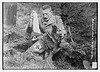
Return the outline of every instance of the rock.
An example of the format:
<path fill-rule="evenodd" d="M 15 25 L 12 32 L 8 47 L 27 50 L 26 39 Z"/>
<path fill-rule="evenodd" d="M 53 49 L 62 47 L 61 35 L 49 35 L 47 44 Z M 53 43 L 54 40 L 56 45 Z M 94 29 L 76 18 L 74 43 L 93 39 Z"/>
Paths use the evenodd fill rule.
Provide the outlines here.
<path fill-rule="evenodd" d="M 85 60 L 84 59 L 83 64 L 85 69 L 90 69 L 91 68 L 90 63 L 89 61 Z"/>

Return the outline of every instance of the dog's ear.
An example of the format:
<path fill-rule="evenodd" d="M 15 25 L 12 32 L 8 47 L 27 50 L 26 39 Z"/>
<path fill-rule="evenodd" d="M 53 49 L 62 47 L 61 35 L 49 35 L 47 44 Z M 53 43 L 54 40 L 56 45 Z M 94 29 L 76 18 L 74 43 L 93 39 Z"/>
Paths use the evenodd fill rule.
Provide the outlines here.
<path fill-rule="evenodd" d="M 52 28 L 52 33 L 56 33 L 57 31 L 57 26 L 53 25 Z"/>

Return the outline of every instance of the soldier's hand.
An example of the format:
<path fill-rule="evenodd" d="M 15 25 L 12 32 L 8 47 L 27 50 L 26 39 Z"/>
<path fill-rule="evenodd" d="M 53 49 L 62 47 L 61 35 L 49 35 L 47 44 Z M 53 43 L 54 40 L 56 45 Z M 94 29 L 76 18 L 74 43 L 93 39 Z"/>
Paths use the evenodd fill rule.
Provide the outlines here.
<path fill-rule="evenodd" d="M 34 9 L 31 13 L 31 17 L 33 20 L 34 16 L 35 10 L 34 12 Z"/>

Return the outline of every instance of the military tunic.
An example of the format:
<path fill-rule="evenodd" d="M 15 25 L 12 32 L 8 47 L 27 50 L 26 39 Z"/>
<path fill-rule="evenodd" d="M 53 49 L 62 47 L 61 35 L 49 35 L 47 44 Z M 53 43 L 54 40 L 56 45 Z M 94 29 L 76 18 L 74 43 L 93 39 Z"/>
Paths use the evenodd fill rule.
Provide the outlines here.
<path fill-rule="evenodd" d="M 39 21 L 39 27 L 41 32 L 44 33 L 45 33 L 46 30 L 52 30 L 52 26 L 54 25 L 57 26 L 57 30 L 61 30 L 60 31 L 64 30 L 63 23 L 60 17 L 60 16 L 53 15 L 49 20 L 50 21 L 46 22 L 42 19 L 44 18 L 40 18 Z"/>

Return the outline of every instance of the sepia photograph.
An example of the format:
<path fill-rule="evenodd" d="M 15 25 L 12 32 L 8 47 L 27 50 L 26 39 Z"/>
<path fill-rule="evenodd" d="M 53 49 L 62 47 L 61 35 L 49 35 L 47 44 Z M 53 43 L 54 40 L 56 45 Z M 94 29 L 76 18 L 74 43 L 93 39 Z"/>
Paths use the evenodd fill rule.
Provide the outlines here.
<path fill-rule="evenodd" d="M 98 2 L 2 2 L 2 69 L 5 70 L 98 70 Z"/>

